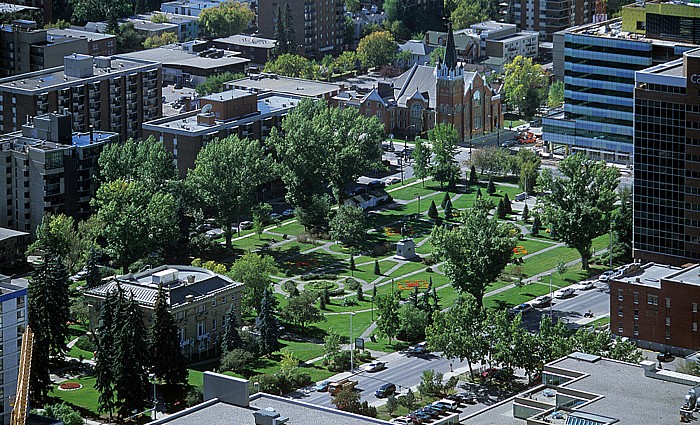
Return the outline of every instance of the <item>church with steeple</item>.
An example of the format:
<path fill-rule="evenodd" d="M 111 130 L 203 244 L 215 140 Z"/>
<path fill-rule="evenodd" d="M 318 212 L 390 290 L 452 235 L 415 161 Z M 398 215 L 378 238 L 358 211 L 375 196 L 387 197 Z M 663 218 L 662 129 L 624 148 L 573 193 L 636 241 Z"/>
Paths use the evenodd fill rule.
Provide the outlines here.
<path fill-rule="evenodd" d="M 377 116 L 384 124 L 385 132 L 406 136 L 415 136 L 431 129 L 438 123 L 451 123 L 459 133 L 462 141 L 502 128 L 503 116 L 500 93 L 486 83 L 484 76 L 477 72 L 465 72 L 462 64 L 458 62 L 451 23 L 449 27 L 444 61 L 432 66 L 415 64 L 396 79 L 379 82 L 377 86 L 359 101 L 360 112 L 367 116 Z"/>

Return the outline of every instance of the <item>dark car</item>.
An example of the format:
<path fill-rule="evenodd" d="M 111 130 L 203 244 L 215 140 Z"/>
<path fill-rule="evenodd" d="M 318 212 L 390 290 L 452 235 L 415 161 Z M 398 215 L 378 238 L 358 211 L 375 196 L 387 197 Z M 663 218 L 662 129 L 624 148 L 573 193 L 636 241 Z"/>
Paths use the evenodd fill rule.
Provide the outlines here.
<path fill-rule="evenodd" d="M 375 392 L 375 397 L 380 398 L 388 397 L 390 395 L 394 394 L 396 391 L 396 386 L 392 383 L 386 383 L 379 387 Z"/>
<path fill-rule="evenodd" d="M 666 362 L 671 361 L 674 359 L 674 355 L 668 352 L 663 352 L 665 353 L 661 353 L 657 354 L 657 360 L 660 362 Z"/>
<path fill-rule="evenodd" d="M 373 180 L 367 184 L 367 188 L 370 189 L 380 189 L 385 187 L 385 183 L 379 180 Z"/>
<path fill-rule="evenodd" d="M 477 404 L 477 398 L 475 394 L 471 392 L 462 392 L 454 394 L 447 396 L 448 399 L 456 401 L 460 403 L 471 404 Z"/>
<path fill-rule="evenodd" d="M 363 186 L 358 186 L 356 187 L 355 187 L 352 193 L 353 195 L 357 195 L 366 193 L 367 191 L 367 187 Z"/>

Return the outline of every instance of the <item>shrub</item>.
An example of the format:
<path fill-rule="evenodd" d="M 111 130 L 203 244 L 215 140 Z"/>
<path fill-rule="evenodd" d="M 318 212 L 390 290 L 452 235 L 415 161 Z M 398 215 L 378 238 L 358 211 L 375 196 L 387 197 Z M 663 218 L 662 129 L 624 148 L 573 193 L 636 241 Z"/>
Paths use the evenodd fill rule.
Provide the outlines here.
<path fill-rule="evenodd" d="M 353 297 L 347 297 L 343 298 L 342 306 L 345 307 L 354 306 L 358 305 L 357 299 Z"/>
<path fill-rule="evenodd" d="M 186 406 L 189 407 L 199 404 L 203 402 L 203 393 L 201 389 L 194 387 L 187 392 L 185 399 Z"/>
<path fill-rule="evenodd" d="M 337 274 L 329 273 L 308 273 L 300 276 L 301 281 L 323 280 L 334 280 L 338 278 Z"/>
<path fill-rule="evenodd" d="M 345 287 L 350 291 L 357 291 L 358 288 L 361 287 L 361 283 L 355 279 L 350 277 L 345 279 Z"/>
<path fill-rule="evenodd" d="M 311 376 L 307 373 L 297 371 L 289 373 L 284 373 L 280 372 L 273 374 L 266 374 L 256 375 L 250 378 L 250 381 L 259 383 L 259 387 L 260 391 L 272 394 L 283 395 L 297 388 L 306 386 L 312 383 Z"/>
<path fill-rule="evenodd" d="M 223 355 L 220 362 L 220 368 L 225 371 L 232 371 L 238 373 L 243 373 L 252 364 L 256 357 L 251 353 L 243 349 L 234 349 Z"/>
<path fill-rule="evenodd" d="M 191 237 L 188 245 L 188 249 L 191 254 L 196 257 L 202 257 L 209 258 L 215 255 L 218 250 L 220 245 L 211 238 L 204 234 L 198 234 Z"/>
<path fill-rule="evenodd" d="M 94 352 L 96 349 L 96 347 L 93 341 L 89 336 L 85 335 L 84 335 L 79 338 L 78 339 L 75 345 L 78 348 L 82 350 L 90 352 Z"/>
<path fill-rule="evenodd" d="M 434 265 L 438 263 L 438 258 L 435 256 L 431 254 L 423 258 L 422 260 L 425 265 L 430 266 Z"/>
<path fill-rule="evenodd" d="M 310 290 L 315 290 L 322 291 L 327 288 L 330 290 L 339 288 L 337 287 L 339 286 L 335 283 L 323 280 L 319 281 L 313 281 L 305 284 L 303 289 Z"/>
<path fill-rule="evenodd" d="M 283 290 L 289 294 L 291 294 L 296 290 L 297 290 L 297 283 L 291 280 L 286 280 L 281 286 Z"/>

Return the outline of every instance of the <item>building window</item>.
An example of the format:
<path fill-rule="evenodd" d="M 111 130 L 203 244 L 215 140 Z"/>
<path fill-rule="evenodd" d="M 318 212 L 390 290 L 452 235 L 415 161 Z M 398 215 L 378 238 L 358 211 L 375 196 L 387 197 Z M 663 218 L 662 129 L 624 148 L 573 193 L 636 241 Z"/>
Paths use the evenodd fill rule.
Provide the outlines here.
<path fill-rule="evenodd" d="M 212 320 L 212 324 L 211 329 L 212 331 L 216 331 L 217 319 L 214 317 Z"/>
<path fill-rule="evenodd" d="M 639 311 L 640 310 L 636 309 L 634 311 L 634 320 L 638 320 L 639 316 Z"/>
<path fill-rule="evenodd" d="M 197 307 L 197 313 L 199 314 L 204 312 L 205 310 L 205 305 L 203 304 L 198 306 Z"/>
<path fill-rule="evenodd" d="M 650 305 L 658 306 L 658 296 L 654 295 L 647 295 L 647 304 Z"/>
<path fill-rule="evenodd" d="M 620 304 L 618 307 L 618 315 L 619 317 L 623 317 L 623 308 Z"/>
<path fill-rule="evenodd" d="M 226 303 L 226 296 L 223 296 L 222 299 L 222 303 Z"/>
<path fill-rule="evenodd" d="M 180 311 L 178 312 L 177 313 L 176 317 L 179 321 L 180 320 L 184 319 L 185 315 L 185 313 L 184 311 Z"/>
<path fill-rule="evenodd" d="M 213 299 L 212 299 L 211 303 L 211 307 L 215 307 L 217 303 L 216 298 L 215 298 Z"/>
<path fill-rule="evenodd" d="M 634 304 L 639 304 L 639 293 L 636 291 L 634 291 Z"/>
<path fill-rule="evenodd" d="M 671 325 L 671 321 L 670 317 L 666 317 L 665 320 L 666 318 L 665 323 L 666 321 L 666 326 L 670 326 Z"/>
<path fill-rule="evenodd" d="M 666 297 L 665 300 L 665 304 L 667 309 L 671 307 L 671 299 L 668 297 Z"/>
<path fill-rule="evenodd" d="M 638 336 L 639 334 L 638 326 L 636 323 L 634 326 L 634 336 Z"/>
<path fill-rule="evenodd" d="M 693 332 L 697 332 L 698 329 L 697 322 L 693 322 L 692 325 L 692 330 Z"/>
<path fill-rule="evenodd" d="M 623 334 L 624 332 L 623 326 L 622 322 L 619 322 L 618 325 L 618 330 L 619 334 Z"/>
<path fill-rule="evenodd" d="M 666 340 L 670 340 L 671 338 L 670 329 L 667 329 L 666 332 L 665 338 Z"/>
<path fill-rule="evenodd" d="M 205 334 L 206 333 L 206 329 L 205 322 L 203 321 L 199 321 L 197 325 L 197 328 L 198 336 L 201 336 Z"/>
<path fill-rule="evenodd" d="M 16 302 L 17 304 L 17 309 L 21 309 L 25 307 L 25 298 L 23 297 L 19 297 Z M 0 306 L 0 312 L 2 311 Z"/>
<path fill-rule="evenodd" d="M 698 311 L 698 303 L 692 303 L 692 311 L 693 313 L 697 313 Z"/>
<path fill-rule="evenodd" d="M 181 342 L 185 340 L 185 329 L 183 328 L 178 328 L 178 338 Z"/>
<path fill-rule="evenodd" d="M 618 289 L 618 301 L 623 301 L 623 289 Z"/>

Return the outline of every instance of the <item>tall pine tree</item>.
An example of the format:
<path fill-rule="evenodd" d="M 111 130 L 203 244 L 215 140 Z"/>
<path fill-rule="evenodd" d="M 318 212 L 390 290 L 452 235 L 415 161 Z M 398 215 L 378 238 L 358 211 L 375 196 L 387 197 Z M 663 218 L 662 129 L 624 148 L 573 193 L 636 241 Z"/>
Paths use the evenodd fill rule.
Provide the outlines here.
<path fill-rule="evenodd" d="M 290 4 L 286 2 L 286 7 L 284 13 L 284 25 L 285 37 L 287 44 L 287 53 L 297 54 L 297 46 L 295 38 L 295 30 L 294 26 L 292 10 Z"/>
<path fill-rule="evenodd" d="M 279 350 L 280 346 L 278 339 L 279 332 L 278 327 L 278 322 L 274 314 L 274 304 L 272 291 L 267 287 L 264 293 L 260 308 L 258 330 L 260 334 L 260 340 L 259 342 L 261 353 L 267 355 Z"/>
<path fill-rule="evenodd" d="M 169 310 L 166 294 L 161 283 L 154 308 L 154 319 L 150 330 L 149 341 L 149 352 L 152 370 L 156 377 L 170 385 L 182 385 L 186 383 L 187 377 L 186 361 L 181 351 L 177 331 L 177 327 L 173 317 Z"/>
<path fill-rule="evenodd" d="M 28 288 L 28 323 L 35 335 L 33 349 L 32 370 L 30 387 L 32 400 L 40 402 L 44 400 L 50 388 L 49 368 L 51 357 L 62 357 L 66 350 L 66 340 L 69 334 L 68 326 L 69 314 L 69 285 L 68 272 L 61 258 L 48 252 L 44 262 L 35 268 L 32 281 Z"/>
<path fill-rule="evenodd" d="M 85 268 L 86 272 L 86 287 L 91 288 L 97 286 L 101 281 L 101 274 L 97 263 L 100 257 L 100 255 L 97 251 L 93 249 L 89 254 L 86 260 Z"/>
<path fill-rule="evenodd" d="M 110 421 L 115 408 L 114 373 L 113 367 L 114 353 L 114 324 L 121 309 L 120 303 L 122 298 L 120 293 L 121 288 L 117 286 L 117 289 L 107 293 L 100 312 L 99 321 L 94 338 L 96 347 L 94 372 L 96 380 L 95 388 L 100 395 L 98 399 L 99 411 L 109 413 Z"/>
<path fill-rule="evenodd" d="M 239 325 L 235 307 L 235 303 L 231 303 L 230 307 L 224 318 L 222 340 L 221 344 L 222 354 L 224 354 L 238 348 L 242 348 L 243 344 L 238 329 Z"/>
<path fill-rule="evenodd" d="M 274 34 L 274 38 L 276 41 L 276 53 L 278 56 L 287 53 L 288 45 L 286 37 L 285 22 L 283 15 L 282 7 L 278 7 L 277 11 L 277 15 L 275 21 Z"/>

